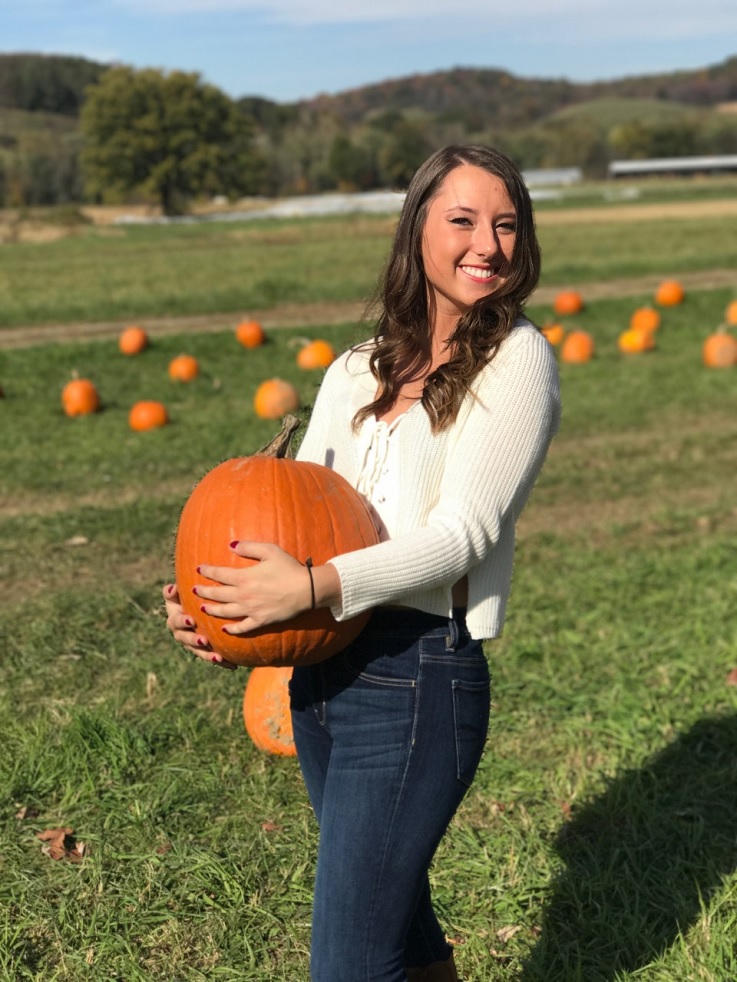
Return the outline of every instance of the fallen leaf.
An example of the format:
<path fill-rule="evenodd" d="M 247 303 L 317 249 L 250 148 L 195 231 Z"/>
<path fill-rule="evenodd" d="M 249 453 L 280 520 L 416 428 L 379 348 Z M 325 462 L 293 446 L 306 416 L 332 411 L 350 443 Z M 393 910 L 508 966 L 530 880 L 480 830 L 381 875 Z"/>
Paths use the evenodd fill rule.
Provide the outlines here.
<path fill-rule="evenodd" d="M 65 541 L 65 545 L 73 547 L 77 547 L 82 546 L 89 544 L 89 540 L 86 536 L 80 535 L 74 535 Z"/>
<path fill-rule="evenodd" d="M 49 844 L 41 848 L 43 853 L 53 860 L 66 859 L 75 863 L 81 862 L 86 850 L 85 843 L 76 841 L 73 834 L 74 830 L 70 827 L 50 829 L 35 834 L 37 838 Z"/>
<path fill-rule="evenodd" d="M 726 680 L 726 684 L 732 686 L 737 684 L 737 668 L 733 668 L 728 674 Z"/>
<path fill-rule="evenodd" d="M 262 830 L 266 832 L 274 832 L 283 830 L 281 826 L 273 822 L 264 822 L 261 826 Z"/>
<path fill-rule="evenodd" d="M 496 931 L 496 936 L 501 942 L 506 942 L 516 935 L 522 928 L 518 925 L 508 925 Z"/>

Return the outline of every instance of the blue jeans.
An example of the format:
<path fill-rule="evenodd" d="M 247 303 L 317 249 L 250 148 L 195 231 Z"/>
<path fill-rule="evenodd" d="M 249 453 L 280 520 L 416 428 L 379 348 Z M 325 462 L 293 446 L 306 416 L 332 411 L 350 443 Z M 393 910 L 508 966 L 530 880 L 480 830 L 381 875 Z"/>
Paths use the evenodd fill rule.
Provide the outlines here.
<path fill-rule="evenodd" d="M 470 639 L 461 611 L 451 620 L 404 608 L 378 608 L 360 636 L 344 652 L 318 665 L 294 668 L 291 686 L 292 721 L 299 761 L 320 830 L 313 913 L 311 956 L 311 982 L 406 982 L 405 967 L 422 966 L 449 958 L 451 952 L 431 905 L 428 871 L 434 852 L 474 776 L 487 736 L 490 700 L 489 669 L 480 642 Z"/>

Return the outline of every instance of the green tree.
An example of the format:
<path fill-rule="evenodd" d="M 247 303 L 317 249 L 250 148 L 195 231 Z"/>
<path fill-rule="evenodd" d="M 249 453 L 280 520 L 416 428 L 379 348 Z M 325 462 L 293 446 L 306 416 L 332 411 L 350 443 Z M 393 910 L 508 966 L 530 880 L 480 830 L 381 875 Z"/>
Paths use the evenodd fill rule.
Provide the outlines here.
<path fill-rule="evenodd" d="M 155 197 L 167 216 L 183 212 L 193 196 L 223 194 L 231 198 L 258 191 L 263 172 L 262 160 L 252 144 L 252 125 L 235 103 L 214 86 L 201 82 L 198 74 L 174 71 L 168 74 L 154 69 L 136 70 L 123 66 L 110 69 L 96 85 L 90 87 L 80 116 L 85 142 L 82 158 L 87 194 L 102 200 L 134 193 Z"/>

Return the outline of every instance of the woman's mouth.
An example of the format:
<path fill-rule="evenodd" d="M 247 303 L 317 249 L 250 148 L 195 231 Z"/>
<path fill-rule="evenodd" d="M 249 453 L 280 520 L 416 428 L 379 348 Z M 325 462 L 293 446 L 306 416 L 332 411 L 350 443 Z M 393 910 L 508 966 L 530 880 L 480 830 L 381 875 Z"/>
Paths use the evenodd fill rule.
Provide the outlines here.
<path fill-rule="evenodd" d="M 467 265 L 461 265 L 459 268 L 468 276 L 478 281 L 489 281 L 497 275 L 496 271 L 489 268 L 478 267 Z"/>

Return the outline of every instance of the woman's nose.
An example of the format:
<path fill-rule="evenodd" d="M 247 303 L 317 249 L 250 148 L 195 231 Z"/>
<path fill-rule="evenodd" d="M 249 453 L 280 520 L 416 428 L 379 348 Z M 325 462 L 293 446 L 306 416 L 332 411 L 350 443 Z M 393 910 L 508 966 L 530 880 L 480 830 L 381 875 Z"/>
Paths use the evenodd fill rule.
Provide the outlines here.
<path fill-rule="evenodd" d="M 475 232 L 473 243 L 473 248 L 477 255 L 486 257 L 495 255 L 499 247 L 496 235 L 494 229 L 478 226 Z"/>

